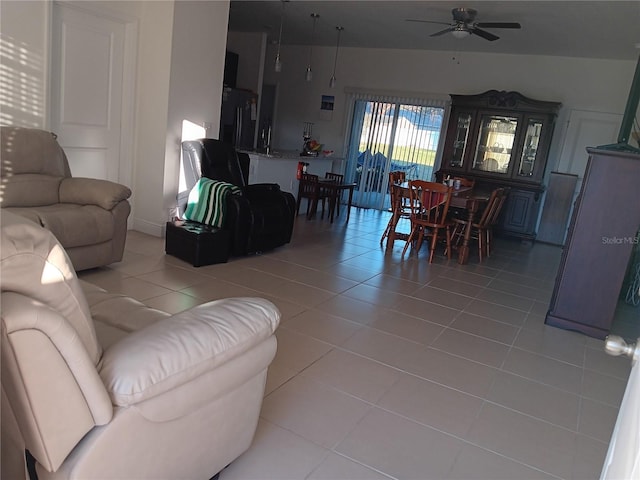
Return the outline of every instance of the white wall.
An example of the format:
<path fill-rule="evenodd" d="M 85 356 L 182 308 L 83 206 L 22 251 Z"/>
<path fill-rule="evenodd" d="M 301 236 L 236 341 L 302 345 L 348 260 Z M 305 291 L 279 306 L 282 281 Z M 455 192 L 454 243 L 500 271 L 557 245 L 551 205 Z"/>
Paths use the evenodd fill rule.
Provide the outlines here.
<path fill-rule="evenodd" d="M 262 65 L 261 56 L 263 45 L 266 41 L 266 36 L 260 33 L 244 33 L 228 32 L 227 39 L 227 49 L 239 55 L 237 81 L 236 88 L 250 90 L 259 94 L 262 86 L 259 82 Z"/>
<path fill-rule="evenodd" d="M 47 122 L 48 112 L 47 106 L 48 98 L 48 60 L 50 3 L 45 1 L 26 1 L 4 0 L 0 4 L 0 42 L 2 46 L 1 62 L 3 71 L 0 77 L 0 89 L 3 93 L 0 105 L 0 124 L 21 126 L 33 128 L 44 128 Z"/>
<path fill-rule="evenodd" d="M 375 91 L 428 92 L 440 97 L 450 94 L 473 94 L 492 89 L 509 91 L 514 90 L 534 99 L 562 102 L 563 106 L 556 129 L 549 166 L 552 170 L 558 161 L 557 154 L 564 132 L 566 120 L 571 109 L 588 110 L 623 114 L 636 62 L 564 57 L 442 52 L 436 51 L 340 48 L 336 77 L 339 84 L 332 90 L 327 85 L 332 72 L 335 47 L 313 47 L 313 80 L 308 84 L 303 78 L 309 51 L 306 47 L 286 46 L 282 49 L 283 70 L 277 75 L 270 66 L 269 60 L 275 56 L 274 46 L 268 46 L 264 83 L 278 83 L 278 96 L 275 125 L 273 135 L 275 148 L 284 150 L 300 148 L 303 125 L 306 121 L 314 122 L 314 137 L 339 156 L 343 154 L 346 112 L 344 87 L 351 87 Z M 320 118 L 320 98 L 322 94 L 335 95 L 335 108 L 331 122 Z"/>
<path fill-rule="evenodd" d="M 176 204 L 178 186 L 183 120 L 188 120 L 196 124 L 209 126 L 208 137 L 217 138 L 220 126 L 220 112 L 222 97 L 225 51 L 229 6 L 228 2 L 179 1 L 175 3 L 172 50 L 170 71 L 171 71 L 164 171 L 164 200 L 157 205 L 164 205 L 163 224 L 168 219 L 169 212 Z"/>

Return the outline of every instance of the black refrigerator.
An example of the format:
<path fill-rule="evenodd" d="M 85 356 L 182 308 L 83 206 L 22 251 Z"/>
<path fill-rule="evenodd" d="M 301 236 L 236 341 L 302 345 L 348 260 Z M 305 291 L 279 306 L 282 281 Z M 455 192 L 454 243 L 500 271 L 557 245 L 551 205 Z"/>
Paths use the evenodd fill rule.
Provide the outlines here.
<path fill-rule="evenodd" d="M 258 96 L 256 93 L 246 90 L 224 88 L 221 113 L 220 132 L 220 139 L 233 145 L 240 150 L 252 150 L 254 147 L 254 140 L 257 118 Z"/>

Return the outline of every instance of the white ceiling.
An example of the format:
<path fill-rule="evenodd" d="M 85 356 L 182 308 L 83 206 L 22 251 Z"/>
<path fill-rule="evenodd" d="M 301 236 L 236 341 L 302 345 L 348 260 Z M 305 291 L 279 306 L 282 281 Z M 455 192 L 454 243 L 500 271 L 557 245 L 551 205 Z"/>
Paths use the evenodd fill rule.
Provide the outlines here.
<path fill-rule="evenodd" d="M 637 60 L 640 54 L 640 0 L 616 1 L 541 1 L 521 0 L 499 1 L 487 0 L 465 1 L 346 0 L 341 1 L 321 0 L 291 0 L 284 3 L 283 44 L 306 45 L 311 43 L 313 21 L 310 13 L 318 13 L 313 45 L 335 46 L 337 38 L 336 26 L 344 27 L 340 41 L 341 46 L 372 48 L 416 49 L 501 53 L 528 55 L 544 55 L 632 60 Z M 282 7 L 281 0 L 230 0 L 229 31 L 266 32 L 270 42 L 277 43 Z M 492 42 L 475 35 L 456 40 L 450 33 L 435 38 L 428 35 L 444 29 L 446 25 L 411 22 L 405 20 L 410 18 L 450 23 L 452 18 L 451 8 L 466 7 L 478 10 L 476 22 L 520 22 L 522 29 L 485 29 L 501 38 Z"/>

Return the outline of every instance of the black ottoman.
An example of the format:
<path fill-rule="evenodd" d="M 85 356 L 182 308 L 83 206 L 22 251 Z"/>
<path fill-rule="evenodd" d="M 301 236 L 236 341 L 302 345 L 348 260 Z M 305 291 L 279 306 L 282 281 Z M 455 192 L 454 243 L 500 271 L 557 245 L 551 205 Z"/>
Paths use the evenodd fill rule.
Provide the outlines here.
<path fill-rule="evenodd" d="M 166 230 L 165 252 L 190 263 L 195 267 L 227 262 L 230 252 L 230 231 L 219 229 L 201 223 L 179 220 L 167 222 Z"/>

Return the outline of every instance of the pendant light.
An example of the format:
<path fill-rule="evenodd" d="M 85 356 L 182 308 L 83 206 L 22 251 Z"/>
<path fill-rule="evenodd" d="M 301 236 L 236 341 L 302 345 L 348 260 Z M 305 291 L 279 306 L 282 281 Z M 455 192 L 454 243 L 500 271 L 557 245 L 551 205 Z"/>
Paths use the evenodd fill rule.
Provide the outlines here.
<path fill-rule="evenodd" d="M 335 53 L 333 73 L 332 77 L 330 79 L 329 86 L 330 88 L 334 88 L 336 84 L 336 75 L 335 77 L 338 56 L 338 52 L 340 41 L 341 32 L 344 30 L 344 27 L 338 26 L 336 26 L 337 34 L 336 52 Z"/>
<path fill-rule="evenodd" d="M 289 0 L 281 0 L 281 7 L 280 26 L 277 53 L 275 60 L 274 69 L 277 73 L 281 72 L 282 66 L 280 54 L 282 41 L 282 36 L 284 16 L 285 1 Z"/>
<path fill-rule="evenodd" d="M 316 13 L 312 13 L 311 16 L 313 20 L 313 24 L 311 38 L 311 43 L 309 49 L 309 54 L 308 65 L 306 70 L 305 79 L 308 83 L 312 80 L 313 74 L 312 76 L 311 64 L 313 44 L 315 33 L 316 22 L 320 15 Z"/>

